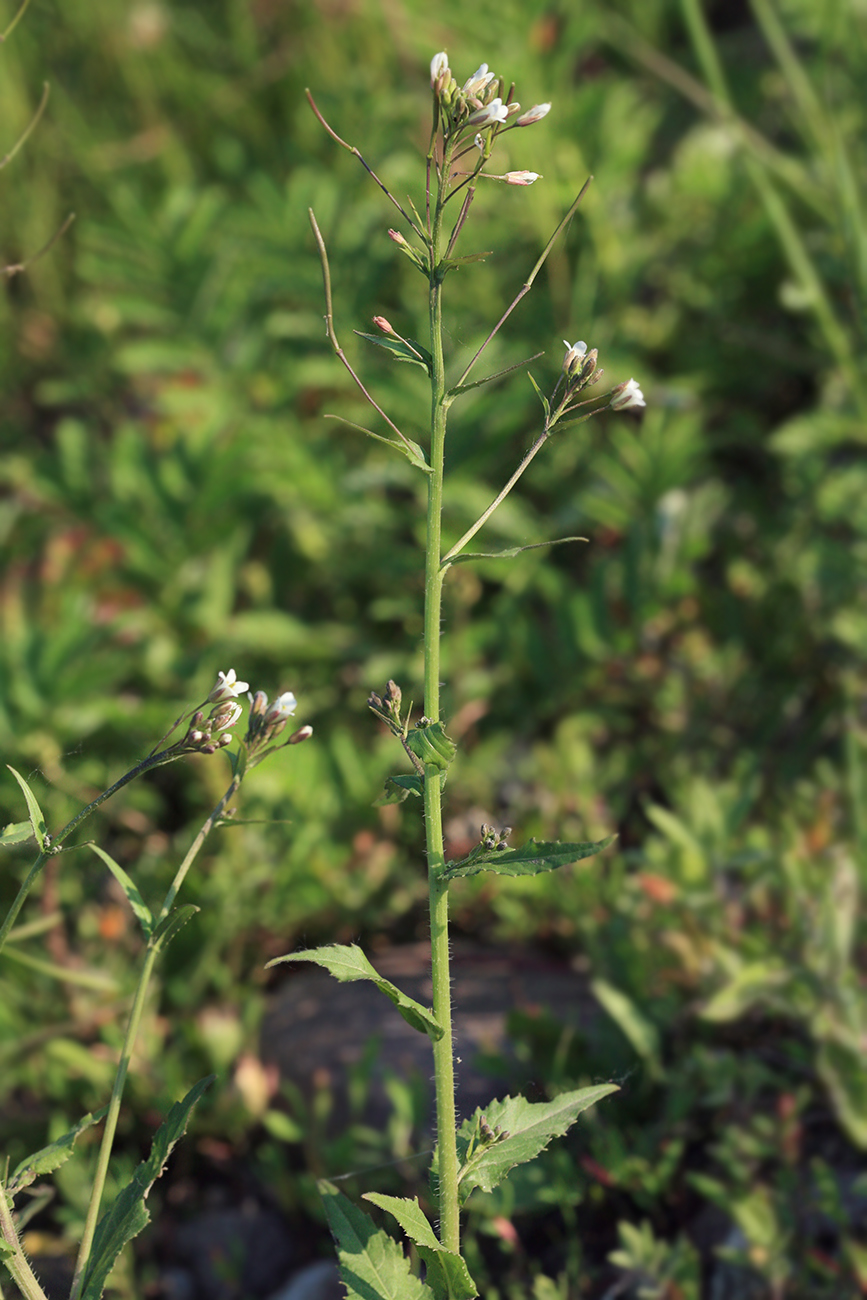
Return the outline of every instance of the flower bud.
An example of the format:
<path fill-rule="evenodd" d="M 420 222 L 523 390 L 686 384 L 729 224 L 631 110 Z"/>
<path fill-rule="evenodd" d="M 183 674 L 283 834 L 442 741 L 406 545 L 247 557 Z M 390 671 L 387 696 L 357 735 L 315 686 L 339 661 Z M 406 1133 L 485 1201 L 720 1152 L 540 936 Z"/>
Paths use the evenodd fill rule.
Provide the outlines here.
<path fill-rule="evenodd" d="M 386 685 L 384 699 L 389 704 L 399 707 L 402 699 L 402 692 L 400 687 L 390 678 Z"/>
<path fill-rule="evenodd" d="M 540 120 L 546 116 L 551 108 L 551 103 L 543 103 L 532 107 L 518 118 L 515 125 L 521 127 L 530 125 Z"/>
<path fill-rule="evenodd" d="M 541 175 L 530 171 L 515 171 L 504 174 L 504 178 L 508 184 L 512 185 L 527 186 L 531 185 L 537 180 L 542 178 Z"/>
<path fill-rule="evenodd" d="M 494 80 L 494 74 L 488 71 L 488 65 L 483 62 L 480 66 L 464 84 L 462 88 L 462 93 L 467 96 L 477 96 L 488 87 L 489 83 Z"/>
<path fill-rule="evenodd" d="M 375 316 L 373 319 L 373 324 L 385 334 L 388 335 L 393 335 L 396 333 L 388 320 L 382 316 Z"/>
<path fill-rule="evenodd" d="M 289 737 L 287 743 L 293 745 L 302 743 L 311 738 L 313 734 L 313 728 L 309 724 L 300 728 Z"/>
<path fill-rule="evenodd" d="M 637 382 L 633 377 L 628 381 L 617 385 L 611 392 L 609 403 L 610 408 L 617 411 L 638 408 L 646 406 L 645 398 Z"/>
<path fill-rule="evenodd" d="M 209 721 L 211 731 L 224 731 L 234 725 L 240 717 L 242 712 L 242 706 L 234 700 L 228 700 L 218 705 L 212 712 Z"/>
<path fill-rule="evenodd" d="M 443 51 L 434 55 L 430 64 L 430 73 L 431 87 L 435 88 L 438 81 L 440 81 L 444 73 L 449 73 L 447 54 Z"/>
<path fill-rule="evenodd" d="M 562 369 L 567 378 L 571 378 L 582 363 L 587 351 L 587 345 L 583 340 L 570 345 L 568 341 L 564 340 L 567 350 L 563 363 Z"/>
<path fill-rule="evenodd" d="M 472 113 L 465 124 L 472 127 L 487 126 L 506 121 L 508 114 L 508 109 L 502 102 L 501 97 L 496 97 L 488 104 Z"/>

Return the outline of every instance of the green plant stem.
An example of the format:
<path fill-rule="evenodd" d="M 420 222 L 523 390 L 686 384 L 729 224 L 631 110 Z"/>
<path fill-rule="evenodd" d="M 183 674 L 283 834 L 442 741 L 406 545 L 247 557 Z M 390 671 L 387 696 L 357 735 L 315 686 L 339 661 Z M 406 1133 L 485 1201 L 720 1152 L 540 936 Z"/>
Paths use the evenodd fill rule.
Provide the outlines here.
<path fill-rule="evenodd" d="M 0 1237 L 10 1248 L 12 1252 L 3 1261 L 26 1300 L 48 1300 L 39 1283 L 20 1244 L 13 1220 L 5 1188 L 0 1183 Z"/>
<path fill-rule="evenodd" d="M 150 939 L 134 997 L 107 1113 L 86 1221 L 77 1259 L 70 1300 L 79 1300 L 93 1243 L 128 1070 L 135 1044 L 155 962 L 164 941 L 158 926 L 167 916 L 190 868 L 208 835 L 239 788 L 242 778 L 239 774 L 233 778 L 227 790 L 200 829 L 178 869 L 166 896 Z"/>
<path fill-rule="evenodd" d="M 425 829 L 429 881 L 433 1012 L 444 1033 L 433 1045 L 439 1169 L 439 1228 L 441 1241 L 448 1250 L 458 1253 L 460 1246 L 457 1157 L 448 925 L 448 886 L 441 874 L 445 864 L 442 825 L 442 773 L 428 764 L 425 771 Z M 445 384 L 442 337 L 442 272 L 439 266 L 443 203 L 452 152 L 447 146 L 442 163 L 430 239 L 431 274 L 429 303 L 431 356 L 431 438 L 426 537 L 424 638 L 425 642 L 425 716 L 438 722 L 440 714 L 440 628 L 444 571 L 441 566 L 441 523 L 446 421 Z"/>
<path fill-rule="evenodd" d="M 0 929 L 0 952 L 2 952 L 11 930 L 30 891 L 49 857 L 54 854 L 77 826 L 105 801 L 140 774 L 151 769 L 174 761 L 181 754 L 164 752 L 145 759 L 124 775 L 72 818 L 52 839 L 49 851 L 41 851 L 33 863 L 14 900 Z"/>

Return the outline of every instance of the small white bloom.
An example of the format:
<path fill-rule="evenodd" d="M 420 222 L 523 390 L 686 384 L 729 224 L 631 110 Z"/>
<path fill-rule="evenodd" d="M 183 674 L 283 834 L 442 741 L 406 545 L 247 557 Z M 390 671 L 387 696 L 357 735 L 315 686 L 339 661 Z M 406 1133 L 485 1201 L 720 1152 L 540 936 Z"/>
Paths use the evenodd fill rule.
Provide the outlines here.
<path fill-rule="evenodd" d="M 497 122 L 504 122 L 508 115 L 508 109 L 503 103 L 501 97 L 496 97 L 487 105 L 471 114 L 467 121 L 468 126 L 487 126 Z"/>
<path fill-rule="evenodd" d="M 515 125 L 521 127 L 530 125 L 540 120 L 546 116 L 551 108 L 551 103 L 543 103 L 532 107 L 518 118 Z"/>
<path fill-rule="evenodd" d="M 627 382 L 616 386 L 612 391 L 609 406 L 615 410 L 621 410 L 632 409 L 646 406 L 645 398 L 638 383 L 633 377 Z"/>
<path fill-rule="evenodd" d="M 567 340 L 563 340 L 567 349 L 563 364 L 563 372 L 568 376 L 572 374 L 580 364 L 584 357 L 587 351 L 587 344 L 583 341 L 578 341 L 574 344 L 570 344 Z"/>
<path fill-rule="evenodd" d="M 295 713 L 297 706 L 296 698 L 292 692 L 285 692 L 275 699 L 267 711 L 266 717 L 267 721 L 286 720 Z"/>
<path fill-rule="evenodd" d="M 508 184 L 512 185 L 527 186 L 532 184 L 537 180 L 543 177 L 539 174 L 526 170 L 506 173 L 504 178 Z"/>
<path fill-rule="evenodd" d="M 217 682 L 208 696 L 207 701 L 213 703 L 223 700 L 235 698 L 249 689 L 249 683 L 238 680 L 234 669 L 230 669 L 226 674 L 219 670 Z"/>
<path fill-rule="evenodd" d="M 466 95 L 477 95 L 488 86 L 488 85 L 494 78 L 494 74 L 489 72 L 487 63 L 482 63 L 480 66 L 464 84 L 462 88 L 462 93 Z"/>
<path fill-rule="evenodd" d="M 215 731 L 225 731 L 235 725 L 242 713 L 242 706 L 234 700 L 225 709 L 220 712 L 218 716 L 213 719 L 216 724 Z"/>
<path fill-rule="evenodd" d="M 442 74 L 448 70 L 448 59 L 447 55 L 444 51 L 438 53 L 432 58 L 430 66 L 431 85 L 432 89 Z"/>

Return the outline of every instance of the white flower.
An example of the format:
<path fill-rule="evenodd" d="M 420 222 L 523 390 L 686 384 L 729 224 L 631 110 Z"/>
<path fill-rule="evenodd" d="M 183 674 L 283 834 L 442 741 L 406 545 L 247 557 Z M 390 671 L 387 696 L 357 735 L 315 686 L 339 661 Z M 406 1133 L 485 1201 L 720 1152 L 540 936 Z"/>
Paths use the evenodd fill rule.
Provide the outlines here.
<path fill-rule="evenodd" d="M 551 103 L 543 103 L 532 107 L 518 118 L 515 125 L 521 127 L 530 125 L 544 118 L 551 109 Z"/>
<path fill-rule="evenodd" d="M 467 121 L 466 126 L 485 126 L 505 121 L 508 116 L 508 109 L 503 103 L 501 97 L 496 97 L 487 105 L 471 114 Z"/>
<path fill-rule="evenodd" d="M 212 717 L 214 728 L 218 732 L 225 731 L 233 726 L 238 720 L 242 713 L 242 706 L 234 700 L 225 706 L 223 710 L 215 711 Z"/>
<path fill-rule="evenodd" d="M 477 96 L 481 91 L 485 89 L 494 78 L 494 74 L 488 71 L 488 65 L 483 62 L 480 66 L 464 84 L 462 88 L 462 93 L 468 96 L 473 95 Z"/>
<path fill-rule="evenodd" d="M 297 706 L 296 698 L 292 692 L 285 692 L 275 699 L 268 709 L 266 715 L 266 721 L 286 720 L 295 713 Z"/>
<path fill-rule="evenodd" d="M 513 171 L 505 174 L 503 178 L 508 184 L 513 185 L 527 186 L 532 184 L 537 180 L 541 178 L 541 175 L 530 171 Z"/>
<path fill-rule="evenodd" d="M 446 52 L 439 52 L 432 58 L 430 66 L 431 85 L 432 89 L 444 72 L 448 71 L 448 58 Z"/>
<path fill-rule="evenodd" d="M 213 703 L 228 699 L 234 699 L 249 689 L 249 683 L 238 680 L 234 669 L 230 669 L 227 673 L 218 672 L 218 680 L 206 700 Z"/>
<path fill-rule="evenodd" d="M 568 376 L 572 374 L 581 363 L 587 351 L 587 344 L 583 341 L 579 341 L 574 344 L 570 344 L 567 340 L 563 340 L 566 346 L 567 350 L 563 363 L 563 372 Z"/>
<path fill-rule="evenodd" d="M 633 377 L 628 382 L 618 385 L 612 390 L 609 405 L 613 410 L 623 410 L 637 408 L 646 406 L 645 398 L 638 383 Z"/>

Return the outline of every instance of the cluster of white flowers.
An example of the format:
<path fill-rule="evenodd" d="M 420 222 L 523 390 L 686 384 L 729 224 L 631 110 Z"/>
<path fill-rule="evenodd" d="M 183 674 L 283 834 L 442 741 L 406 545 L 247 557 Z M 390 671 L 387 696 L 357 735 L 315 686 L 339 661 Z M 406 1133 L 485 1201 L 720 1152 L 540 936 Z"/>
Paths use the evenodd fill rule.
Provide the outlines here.
<path fill-rule="evenodd" d="M 507 123 L 519 127 L 528 126 L 542 119 L 550 111 L 551 103 L 536 104 L 522 114 L 519 102 L 503 99 L 504 83 L 483 63 L 460 87 L 454 78 L 449 67 L 447 54 L 443 51 L 433 55 L 430 66 L 431 87 L 445 115 L 451 130 L 498 128 Z M 530 184 L 530 180 L 511 180 L 512 184 Z M 539 177 L 530 173 L 513 173 L 517 175 Z"/>

